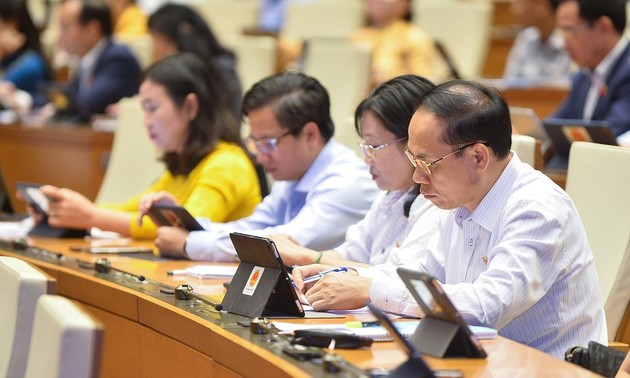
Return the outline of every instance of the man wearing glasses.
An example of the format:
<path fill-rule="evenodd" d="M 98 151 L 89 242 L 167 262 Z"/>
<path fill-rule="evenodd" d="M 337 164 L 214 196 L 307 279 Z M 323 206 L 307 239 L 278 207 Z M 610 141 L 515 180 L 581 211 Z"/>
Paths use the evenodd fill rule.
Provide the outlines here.
<path fill-rule="evenodd" d="M 594 261 L 581 220 L 569 196 L 546 176 L 524 163 L 511 151 L 511 125 L 508 107 L 497 92 L 474 82 L 452 81 L 438 86 L 426 94 L 410 123 L 407 155 L 415 168 L 413 180 L 421 185 L 421 194 L 438 207 L 447 210 L 441 218 L 439 230 L 426 246 L 418 245 L 418 249 L 427 248 L 426 254 L 408 268 L 423 271 L 436 277 L 467 323 L 497 328 L 501 335 L 561 358 L 568 347 L 587 344 L 591 340 L 607 343 L 607 332 Z M 383 265 L 372 269 L 358 269 L 358 274 L 329 274 L 314 284 L 302 285 L 302 279 L 328 267 L 320 265 L 310 265 L 293 269 L 293 276 L 298 287 L 315 309 L 343 309 L 361 307 L 370 301 L 388 311 L 410 315 L 420 315 L 420 309 L 390 266 Z"/>
<path fill-rule="evenodd" d="M 168 256 L 185 256 L 194 260 L 221 261 L 232 261 L 236 259 L 234 248 L 229 238 L 229 233 L 235 231 L 264 236 L 272 234 L 286 234 L 301 244 L 310 248 L 321 250 L 331 249 L 343 242 L 347 227 L 362 219 L 374 200 L 378 191 L 366 167 L 354 151 L 332 140 L 334 125 L 329 113 L 330 103 L 327 91 L 317 80 L 302 74 L 282 73 L 264 79 L 257 83 L 245 94 L 242 107 L 244 116 L 249 119 L 250 135 L 246 142 L 248 148 L 265 170 L 275 180 L 270 193 L 250 216 L 237 221 L 226 223 L 213 223 L 206 219 L 198 219 L 206 231 L 189 232 L 173 227 L 160 227 L 156 242 L 161 254 Z"/>
<path fill-rule="evenodd" d="M 607 120 L 613 132 L 617 137 L 630 130 L 630 67 L 630 49 L 628 45 L 628 39 L 623 36 L 626 25 L 626 0 L 560 0 L 556 13 L 556 25 L 563 35 L 566 49 L 574 61 L 581 69 L 574 77 L 570 94 L 552 117 L 558 118 L 594 120 Z"/>

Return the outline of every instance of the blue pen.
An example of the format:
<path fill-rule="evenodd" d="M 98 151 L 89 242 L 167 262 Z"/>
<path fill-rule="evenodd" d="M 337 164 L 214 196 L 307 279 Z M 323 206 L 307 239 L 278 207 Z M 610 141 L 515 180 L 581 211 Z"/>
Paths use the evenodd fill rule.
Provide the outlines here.
<path fill-rule="evenodd" d="M 337 267 L 329 269 L 320 272 L 312 276 L 307 277 L 303 279 L 303 283 L 308 283 L 317 281 L 327 274 L 332 273 L 338 272 L 343 273 L 347 272 L 349 270 L 345 267 Z"/>

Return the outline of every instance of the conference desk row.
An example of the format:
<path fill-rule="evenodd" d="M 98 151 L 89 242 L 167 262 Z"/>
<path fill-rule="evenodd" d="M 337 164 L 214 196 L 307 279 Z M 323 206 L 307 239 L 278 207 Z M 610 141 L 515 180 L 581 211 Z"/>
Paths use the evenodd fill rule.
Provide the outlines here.
<path fill-rule="evenodd" d="M 51 239 L 38 237 L 28 239 L 28 243 L 14 243 L 0 242 L 0 254 L 18 257 L 36 265 L 57 280 L 56 293 L 77 301 L 105 326 L 105 330 L 100 369 L 100 377 L 232 377 L 241 376 L 252 377 L 365 376 L 365 368 L 394 368 L 405 360 L 403 352 L 392 342 L 374 343 L 370 349 L 350 350 L 335 350 L 336 357 L 341 358 L 337 364 L 342 370 L 337 373 L 325 372 L 322 366 L 309 361 L 300 362 L 282 353 L 282 346 L 288 342 L 281 337 L 251 334 L 249 329 L 237 324 L 242 317 L 214 310 L 213 304 L 219 303 L 224 292 L 222 280 L 202 280 L 181 276 L 168 276 L 167 271 L 193 265 L 188 261 L 176 261 L 129 255 L 94 255 L 83 252 L 71 252 L 69 246 L 87 244 L 81 239 Z M 467 377 L 504 377 L 508 376 L 565 377 L 590 377 L 596 375 L 588 371 L 502 337 L 481 341 L 488 355 L 488 359 L 449 359 L 425 358 L 433 369 L 461 369 Z M 183 283 L 193 286 L 197 299 L 176 299 L 169 290 Z M 362 313 L 339 319 L 296 319 L 291 321 L 304 323 L 341 322 L 352 320 L 367 320 L 368 314 Z M 103 273 L 95 271 L 94 263 L 103 256 L 111 262 L 113 270 Z"/>

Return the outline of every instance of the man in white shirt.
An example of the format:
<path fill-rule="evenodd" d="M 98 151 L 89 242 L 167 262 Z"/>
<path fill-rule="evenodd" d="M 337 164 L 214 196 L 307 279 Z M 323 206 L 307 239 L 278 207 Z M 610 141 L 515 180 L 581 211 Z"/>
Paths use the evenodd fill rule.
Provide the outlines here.
<path fill-rule="evenodd" d="M 371 179 L 367 168 L 352 150 L 332 140 L 334 125 L 330 116 L 330 103 L 327 91 L 317 80 L 306 75 L 287 72 L 268 77 L 255 84 L 245 95 L 243 101 L 243 114 L 248 117 L 250 128 L 248 147 L 265 170 L 275 180 L 270 193 L 255 209 L 253 214 L 240 220 L 227 223 L 213 223 L 206 219 L 199 219 L 206 231 L 187 232 L 173 227 L 159 227 L 156 242 L 162 256 L 185 256 L 194 260 L 223 261 L 235 261 L 236 255 L 228 234 L 235 231 L 264 236 L 274 234 L 286 234 L 304 246 L 320 250 L 330 249 L 340 244 L 344 239 L 346 229 L 363 218 L 378 193 L 376 186 Z"/>
<path fill-rule="evenodd" d="M 515 0 L 510 5 L 510 10 L 515 19 L 516 23 L 521 25 L 525 28 L 518 33 L 508 56 L 503 77 L 508 83 L 534 85 L 568 85 L 571 66 L 571 58 L 565 49 L 561 33 L 555 27 L 554 11 L 558 0 Z"/>
<path fill-rule="evenodd" d="M 496 328 L 501 335 L 559 357 L 571 346 L 586 345 L 590 340 L 607 343 L 606 324 L 593 257 L 579 216 L 569 196 L 548 178 L 524 163 L 511 150 L 511 127 L 508 107 L 497 92 L 474 82 L 452 81 L 441 85 L 427 93 L 411 121 L 407 154 L 415 167 L 414 180 L 421 185 L 421 194 L 441 209 L 452 209 L 441 218 L 439 231 L 429 243 L 426 254 L 408 268 L 424 271 L 436 277 L 443 285 L 443 289 L 468 323 Z M 369 270 L 358 269 L 359 275 L 334 273 L 304 288 L 306 297 L 315 309 L 357 308 L 370 301 L 391 312 L 420 316 L 419 307 L 388 265 Z M 312 265 L 292 270 L 297 287 L 303 289 L 302 279 L 329 267 Z"/>

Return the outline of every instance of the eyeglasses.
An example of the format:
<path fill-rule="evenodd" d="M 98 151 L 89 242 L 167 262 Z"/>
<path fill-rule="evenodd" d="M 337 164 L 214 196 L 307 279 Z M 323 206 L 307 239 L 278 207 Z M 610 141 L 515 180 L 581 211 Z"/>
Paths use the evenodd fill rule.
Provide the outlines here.
<path fill-rule="evenodd" d="M 570 27 L 566 26 L 559 26 L 558 28 L 564 37 L 570 37 L 575 38 L 580 32 L 586 28 L 589 28 L 593 26 L 593 21 L 585 21 L 583 22 L 578 24 Z"/>
<path fill-rule="evenodd" d="M 361 150 L 365 157 L 374 160 L 376 156 L 376 151 L 380 150 L 387 147 L 388 146 L 393 144 L 407 139 L 407 137 L 403 137 L 394 141 L 375 146 L 364 143 L 359 143 L 359 146 Z"/>
<path fill-rule="evenodd" d="M 455 154 L 463 150 L 468 147 L 472 146 L 478 143 L 483 143 L 481 144 L 487 145 L 486 143 L 480 142 L 473 142 L 463 146 L 440 158 L 434 161 L 429 163 L 416 156 L 415 157 L 408 147 L 405 151 L 406 156 L 407 156 L 411 163 L 415 168 L 420 168 L 425 174 L 430 175 L 432 174 L 430 167 L 435 164 L 450 156 Z"/>
<path fill-rule="evenodd" d="M 275 150 L 278 143 L 282 138 L 292 133 L 290 130 L 275 138 L 265 138 L 255 139 L 250 136 L 245 140 L 246 147 L 250 153 L 255 155 L 259 152 L 266 155 L 270 154 Z"/>

